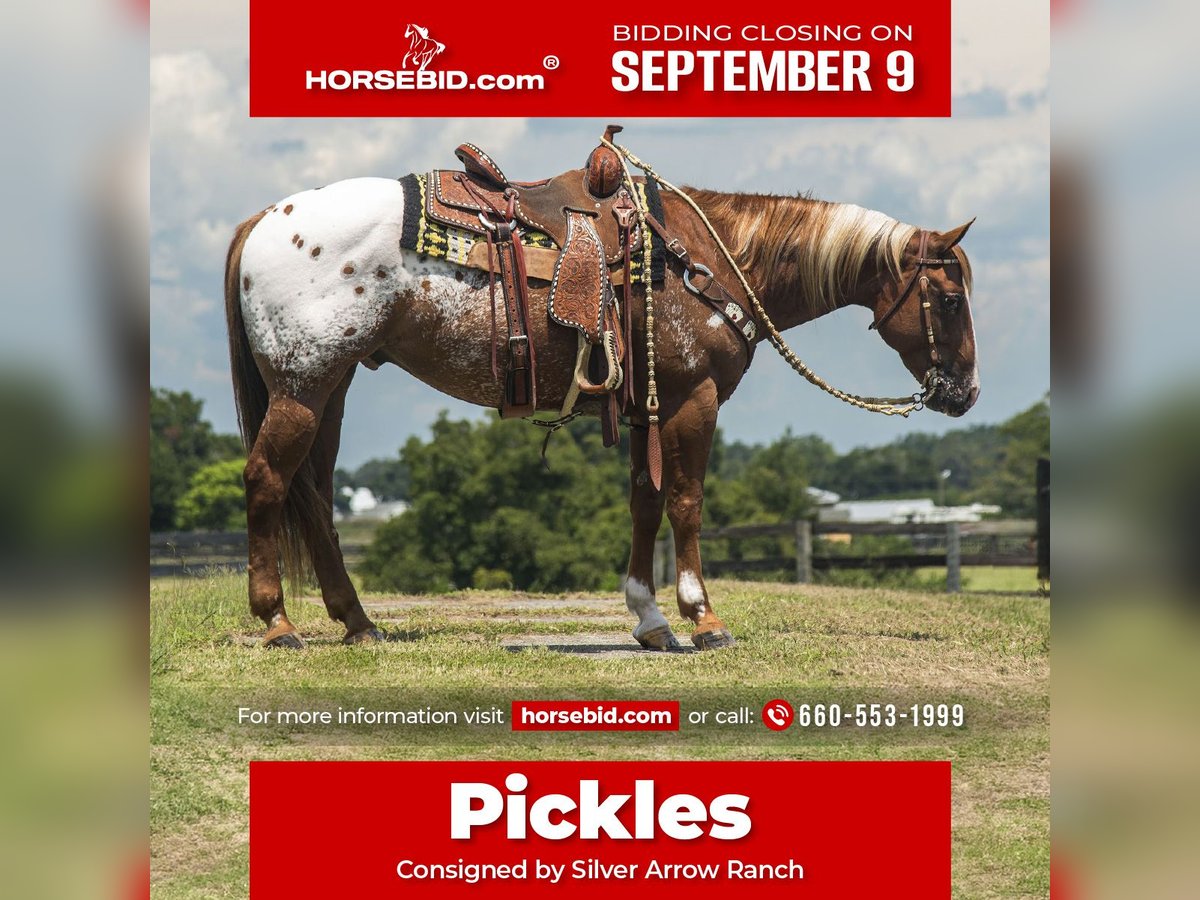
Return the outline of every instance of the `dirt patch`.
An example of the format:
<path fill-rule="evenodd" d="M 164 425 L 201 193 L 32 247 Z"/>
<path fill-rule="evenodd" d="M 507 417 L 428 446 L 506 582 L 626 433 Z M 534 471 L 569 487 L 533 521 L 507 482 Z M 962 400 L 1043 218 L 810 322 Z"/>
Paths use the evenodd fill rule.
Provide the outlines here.
<path fill-rule="evenodd" d="M 641 648 L 629 634 L 598 633 L 547 635 L 539 634 L 519 635 L 503 638 L 500 643 L 507 649 L 514 652 L 541 649 L 553 652 L 597 656 L 607 658 L 632 657 L 640 656 L 649 657 L 657 655 L 657 651 L 649 651 Z M 685 649 L 676 652 L 694 652 L 689 644 Z"/>

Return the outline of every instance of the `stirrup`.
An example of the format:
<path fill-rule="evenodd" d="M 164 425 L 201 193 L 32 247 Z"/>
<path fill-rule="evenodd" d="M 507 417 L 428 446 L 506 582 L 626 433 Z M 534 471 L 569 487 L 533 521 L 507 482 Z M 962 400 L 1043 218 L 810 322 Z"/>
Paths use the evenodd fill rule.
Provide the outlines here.
<path fill-rule="evenodd" d="M 608 331 L 603 334 L 602 342 L 608 367 L 608 374 L 604 382 L 600 384 L 593 384 L 586 376 L 586 355 L 581 355 L 582 365 L 577 366 L 576 377 L 576 383 L 580 392 L 591 395 L 608 393 L 616 390 L 623 383 L 624 373 L 617 352 L 615 335 L 612 331 Z"/>

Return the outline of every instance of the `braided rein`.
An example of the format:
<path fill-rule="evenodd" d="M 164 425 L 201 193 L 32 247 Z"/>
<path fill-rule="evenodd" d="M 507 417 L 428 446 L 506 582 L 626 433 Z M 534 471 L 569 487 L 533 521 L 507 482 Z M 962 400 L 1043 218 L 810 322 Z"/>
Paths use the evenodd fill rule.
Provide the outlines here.
<path fill-rule="evenodd" d="M 801 360 L 784 339 L 763 307 L 740 267 L 704 212 L 690 196 L 662 177 L 650 166 L 625 147 L 601 137 L 601 144 L 610 148 L 621 157 L 625 178 L 631 187 L 630 192 L 637 206 L 640 224 L 645 226 L 645 215 L 640 198 L 632 188 L 632 180 L 626 161 L 641 170 L 660 185 L 682 199 L 696 214 L 736 275 L 756 314 L 765 328 L 768 341 L 793 370 L 819 389 L 852 406 L 882 415 L 907 417 L 911 413 L 925 408 L 927 402 L 939 388 L 942 379 L 936 364 L 929 367 L 922 380 L 921 390 L 902 397 L 877 397 L 863 396 L 844 391 L 830 384 Z M 654 356 L 652 338 L 649 344 L 649 358 L 650 384 L 653 390 Z M 657 397 L 651 392 L 651 396 L 657 408 Z M 652 328 L 652 318 L 648 324 Z"/>

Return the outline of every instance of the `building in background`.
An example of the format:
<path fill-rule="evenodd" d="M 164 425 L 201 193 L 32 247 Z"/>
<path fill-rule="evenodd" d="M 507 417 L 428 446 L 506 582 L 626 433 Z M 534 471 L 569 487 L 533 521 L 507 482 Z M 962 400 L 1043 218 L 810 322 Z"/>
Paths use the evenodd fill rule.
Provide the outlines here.
<path fill-rule="evenodd" d="M 920 498 L 881 500 L 843 501 L 837 493 L 809 487 L 808 492 L 817 508 L 817 521 L 822 522 L 870 523 L 874 522 L 900 524 L 906 523 L 931 524 L 953 522 L 979 522 L 985 517 L 1000 514 L 1000 506 L 977 503 L 959 506 L 943 506 L 936 504 L 932 498 Z"/>

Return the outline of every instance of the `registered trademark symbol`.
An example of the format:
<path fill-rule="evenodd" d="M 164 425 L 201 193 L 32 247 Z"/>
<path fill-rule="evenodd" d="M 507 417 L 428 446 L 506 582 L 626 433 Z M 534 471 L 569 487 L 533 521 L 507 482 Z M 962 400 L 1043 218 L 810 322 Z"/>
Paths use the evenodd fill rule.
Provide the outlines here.
<path fill-rule="evenodd" d="M 545 69 L 550 70 L 554 70 L 558 68 L 560 64 L 558 57 L 554 55 L 547 55 L 542 61 Z"/>

